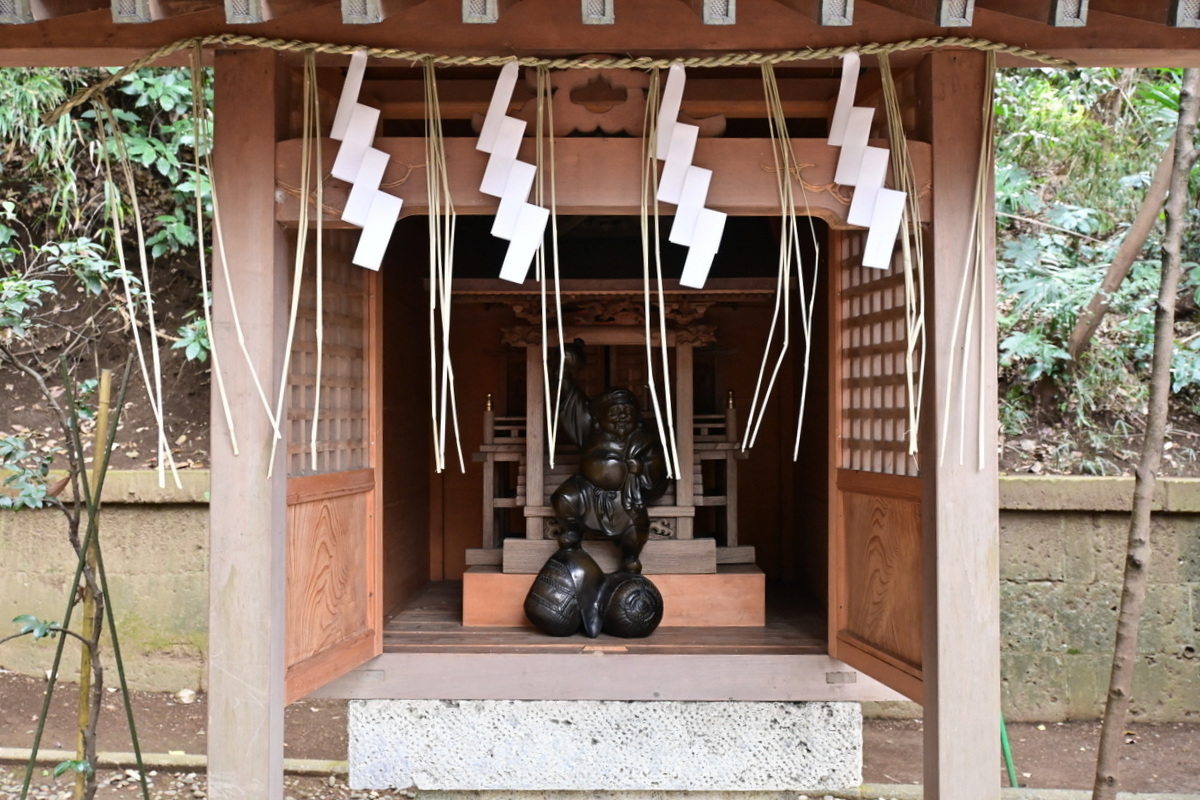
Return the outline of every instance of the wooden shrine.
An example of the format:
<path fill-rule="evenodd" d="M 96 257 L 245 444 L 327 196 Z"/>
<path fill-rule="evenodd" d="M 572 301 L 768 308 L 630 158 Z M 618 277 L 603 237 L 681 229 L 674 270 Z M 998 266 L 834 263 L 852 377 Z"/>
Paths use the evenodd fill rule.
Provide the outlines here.
<path fill-rule="evenodd" d="M 743 458 L 732 391 L 728 394 L 723 412 L 695 414 L 694 348 L 716 344 L 717 330 L 701 321 L 708 307 L 722 302 L 723 293 L 676 290 L 663 314 L 673 320 L 666 339 L 675 385 L 673 421 L 682 473 L 650 508 L 651 534 L 643 556 L 645 574 L 652 575 L 670 600 L 663 623 L 666 628 L 765 625 L 765 575 L 754 566 L 754 546 L 738 546 L 737 463 Z M 533 576 L 557 547 L 553 539 L 557 527 L 549 501 L 550 494 L 578 465 L 572 446 L 559 443 L 553 467 L 548 454 L 541 329 L 526 325 L 503 329 L 503 343 L 524 353 L 526 415 L 496 417 L 490 394 L 483 419 L 483 443 L 474 458 L 483 464 L 482 548 L 468 551 L 464 585 L 464 625 L 525 625 L 521 604 Z M 575 308 L 563 332 L 568 341 L 579 337 L 591 346 L 591 359 L 615 385 L 634 387 L 643 408 L 652 409 L 647 388 L 644 313 L 629 298 L 617 299 L 597 281 L 590 288 L 565 287 Z M 606 571 L 615 570 L 617 557 L 614 544 L 590 541 L 586 546 Z M 724 293 L 724 302 L 756 294 L 749 286 Z M 717 512 L 698 523 L 707 529 L 698 530 L 697 509 Z M 515 291 L 513 300 L 536 308 L 536 298 L 521 298 Z M 524 515 L 512 532 L 509 509 Z M 557 344 L 557 325 L 547 328 Z"/>
<path fill-rule="evenodd" d="M 194 36 L 215 79 L 214 182 L 222 208 L 228 291 L 214 291 L 213 330 L 237 426 L 238 448 L 213 396 L 207 778 L 212 799 L 283 798 L 283 706 L 304 695 L 452 700 L 802 701 L 913 698 L 925 705 L 925 798 L 996 800 L 999 707 L 997 483 L 993 426 L 962 419 L 961 409 L 995 420 L 995 326 L 988 319 L 973 340 L 985 357 L 964 364 L 954 313 L 969 245 L 984 129 L 986 41 L 1000 43 L 1000 66 L 1040 66 L 1039 52 L 1092 67 L 1200 65 L 1197 4 L 1164 0 L 757 0 L 742 2 L 408 0 L 75 1 L 0 0 L 0 63 L 6 66 L 121 65 L 158 51 L 161 65 L 186 63 Z M 488 158 L 474 147 L 500 66 L 491 57 L 537 59 L 587 53 L 647 59 L 627 66 L 721 57 L 720 65 L 692 67 L 680 114 L 702 127 L 693 162 L 714 170 L 706 206 L 778 230 L 780 202 L 757 58 L 788 54 L 775 68 L 784 118 L 821 253 L 808 419 L 797 462 L 790 459 L 799 381 L 792 359 L 759 443 L 747 461 L 728 460 L 731 425 L 719 431 L 730 388 L 743 411 L 767 334 L 771 304 L 743 302 L 709 310 L 718 344 L 692 350 L 693 361 L 716 358 L 725 372 L 704 392 L 721 405 L 692 411 L 689 464 L 726 463 L 736 492 L 683 481 L 670 503 L 678 540 L 754 550 L 754 562 L 778 588 L 766 626 L 666 627 L 636 645 L 547 643 L 526 628 L 462 626 L 460 577 L 505 540 L 542 544 L 547 467 L 530 452 L 536 408 L 524 406 L 528 351 L 502 344 L 499 330 L 519 324 L 510 302 L 464 303 L 456 285 L 455 340 L 466 473 L 432 471 L 427 390 L 428 191 L 421 54 L 448 57 L 436 64 L 447 181 L 460 224 L 497 213 L 497 200 L 478 191 Z M 876 109 L 873 143 L 888 146 L 878 45 L 907 41 L 888 57 L 896 79 L 899 134 L 911 155 L 919 196 L 926 299 L 920 409 L 908 407 L 903 265 L 876 270 L 861 267 L 865 231 L 845 221 L 851 193 L 833 181 L 838 152 L 827 143 L 843 53 L 862 50 L 857 104 Z M 614 220 L 639 215 L 642 142 L 636 131 L 643 84 L 636 70 L 584 81 L 584 69 L 554 79 L 573 132 L 555 140 L 558 214 Z M 340 144 L 326 138 L 351 49 L 373 49 L 360 99 L 381 112 L 373 146 L 388 156 L 381 186 L 405 200 L 382 270 L 369 274 L 349 264 L 359 232 L 339 220 L 351 185 L 324 175 Z M 315 249 L 316 205 L 301 190 L 304 51 L 312 52 L 320 96 L 325 307 L 318 335 L 314 307 L 295 340 L 288 368 L 286 447 L 278 447 L 255 386 L 283 375 L 295 253 L 301 236 Z M 709 281 L 763 279 L 745 233 L 728 233 Z M 460 249 L 476 266 L 454 280 L 490 282 L 502 255 L 484 234 Z M 640 274 L 598 273 L 612 243 L 592 241 L 566 261 L 594 271 L 566 279 L 640 280 Z M 320 374 L 324 412 L 313 436 L 316 341 L 323 336 L 331 362 Z M 522 80 L 507 113 L 528 115 L 534 89 Z M 912 457 L 905 434 L 914 409 L 921 413 L 919 453 Z M 726 514 L 717 537 L 697 536 L 696 519 Z M 996 308 L 985 257 L 982 308 Z M 513 463 L 512 497 L 496 488 Z M 519 157 L 534 164 L 537 146 L 530 136 Z M 962 405 L 944 401 L 960 385 L 967 388 Z M 523 457 L 525 504 L 516 506 Z M 232 297 L 243 312 L 236 331 Z"/>

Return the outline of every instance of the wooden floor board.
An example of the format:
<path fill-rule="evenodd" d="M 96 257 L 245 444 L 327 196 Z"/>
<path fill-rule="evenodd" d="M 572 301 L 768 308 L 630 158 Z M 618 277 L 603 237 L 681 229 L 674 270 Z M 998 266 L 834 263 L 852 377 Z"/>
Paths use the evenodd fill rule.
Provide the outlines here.
<path fill-rule="evenodd" d="M 594 651 L 658 654 L 694 654 L 801 655 L 827 653 L 825 612 L 801 600 L 803 594 L 799 586 L 768 584 L 767 623 L 764 627 L 661 628 L 649 637 L 642 639 L 623 639 L 602 634 L 594 640 L 579 636 L 561 638 L 549 636 L 531 628 L 469 628 L 462 625 L 462 585 L 459 581 L 431 582 L 401 611 L 387 620 L 384 635 L 384 651 L 388 653 L 423 652 L 494 653 L 574 653 Z"/>

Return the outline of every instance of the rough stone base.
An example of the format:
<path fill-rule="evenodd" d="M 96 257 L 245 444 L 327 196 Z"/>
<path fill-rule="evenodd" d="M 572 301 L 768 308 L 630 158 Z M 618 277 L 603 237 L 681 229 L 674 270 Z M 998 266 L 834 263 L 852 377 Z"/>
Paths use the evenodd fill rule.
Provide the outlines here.
<path fill-rule="evenodd" d="M 860 704 L 843 702 L 684 702 L 355 700 L 349 706 L 349 784 L 356 789 L 415 788 L 423 790 L 580 791 L 742 791 L 833 790 L 861 784 L 862 732 Z"/>

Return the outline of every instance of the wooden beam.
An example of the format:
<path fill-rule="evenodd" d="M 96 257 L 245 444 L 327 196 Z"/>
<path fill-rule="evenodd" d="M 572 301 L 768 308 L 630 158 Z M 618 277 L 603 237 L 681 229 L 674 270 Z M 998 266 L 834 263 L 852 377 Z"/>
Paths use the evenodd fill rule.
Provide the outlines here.
<path fill-rule="evenodd" d="M 560 214 L 636 214 L 640 211 L 639 181 L 642 142 L 639 138 L 563 138 L 556 142 L 557 203 Z M 713 170 L 707 205 L 737 215 L 778 214 L 779 199 L 770 140 L 713 138 L 698 141 L 694 163 Z M 836 226 L 843 226 L 849 197 L 830 190 L 839 149 L 828 146 L 824 139 L 793 139 L 797 163 L 806 165 L 803 171 L 811 213 Z M 422 138 L 378 138 L 373 146 L 390 154 L 391 160 L 382 182 L 397 187 L 391 190 L 405 198 L 404 215 L 424 213 L 427 202 Z M 464 214 L 494 214 L 499 201 L 478 191 L 488 156 L 475 150 L 475 139 L 452 138 L 445 140 L 446 158 L 454 167 L 449 188 L 457 212 Z M 281 200 L 277 208 L 277 221 L 294 225 L 298 219 L 302 141 L 281 141 L 276 151 L 277 177 Z M 331 178 L 326 181 L 323 202 L 333 210 L 324 217 L 329 227 L 348 227 L 338 220 L 349 189 L 346 183 Z M 928 144 L 911 140 L 909 144 L 919 187 L 930 185 L 930 149 Z M 333 164 L 339 142 L 324 140 L 323 163 Z M 533 139 L 526 139 L 518 156 L 532 163 L 535 157 Z M 928 193 L 922 197 L 924 219 L 931 208 Z M 886 140 L 872 142 L 887 147 Z"/>
<path fill-rule="evenodd" d="M 1087 24 L 1088 0 L 975 0 L 978 7 L 1059 27 L 1082 27 Z"/>
<path fill-rule="evenodd" d="M 209 615 L 208 740 L 209 797 L 215 800 L 255 797 L 279 800 L 283 797 L 283 729 L 285 650 L 286 447 L 278 447 L 272 463 L 272 428 L 259 401 L 249 360 L 266 388 L 272 409 L 286 334 L 287 310 L 288 247 L 274 221 L 273 197 L 263 188 L 272 186 L 274 145 L 284 122 L 286 63 L 270 50 L 223 50 L 215 53 L 214 187 L 220 206 L 223 240 L 231 263 L 215 265 L 218 276 L 227 268 L 232 285 L 228 293 L 221 281 L 213 294 L 213 335 L 222 355 L 220 367 L 233 409 L 240 452 L 235 455 L 217 391 L 212 400 Z M 237 301 L 247 358 L 240 351 L 230 295 Z"/>
<path fill-rule="evenodd" d="M 897 11 L 924 21 L 929 21 L 940 27 L 963 27 L 972 25 L 975 0 L 873 0 L 874 4 Z"/>
<path fill-rule="evenodd" d="M 686 0 L 688 4 L 699 17 L 705 25 L 732 25 L 736 23 L 736 0 Z"/>
<path fill-rule="evenodd" d="M 1091 0 L 1092 6 L 1095 10 L 1119 16 L 1182 28 L 1191 28 L 1200 27 L 1200 4 L 1192 0 Z"/>
<path fill-rule="evenodd" d="M 986 324 L 973 333 L 970 357 L 964 356 L 963 335 L 955 336 L 957 302 L 971 237 L 973 203 L 979 166 L 986 57 L 980 52 L 940 51 L 929 54 L 918 76 L 922 132 L 933 148 L 932 185 L 936 187 L 931 229 L 925 236 L 927 285 L 925 386 L 920 433 L 920 475 L 923 485 L 923 615 L 924 788 L 926 800 L 999 800 L 1000 792 L 995 753 L 999 751 L 1000 669 L 998 541 L 998 488 L 995 434 L 997 375 L 993 243 L 984 244 L 985 262 L 981 279 Z M 994 231 L 990 202 L 982 230 Z M 959 391 L 967 395 L 960 407 Z M 956 401 L 947 405 L 948 392 Z"/>
<path fill-rule="evenodd" d="M 0 66 L 118 66 L 185 37 L 230 32 L 315 42 L 348 41 L 364 46 L 395 47 L 398 42 L 417 52 L 494 55 L 499 54 L 552 56 L 603 53 L 658 56 L 794 49 L 801 37 L 805 47 L 821 48 L 847 44 L 845 27 L 821 27 L 778 3 L 755 0 L 754 14 L 743 13 L 736 25 L 722 27 L 718 38 L 710 34 L 687 6 L 677 0 L 653 4 L 644 0 L 621 5 L 622 16 L 616 25 L 581 25 L 578 6 L 549 0 L 524 0 L 531 8 L 503 16 L 495 25 L 462 25 L 460 3 L 427 2 L 376 25 L 359 25 L 351 32 L 343 29 L 340 5 L 332 2 L 258 26 L 230 25 L 219 10 L 160 21 L 154 25 L 115 25 L 103 14 L 79 15 L 41 22 L 35 36 L 0 26 Z M 1087 28 L 1058 28 L 982 8 L 975 13 L 970 35 L 1001 42 L 1009 42 L 1074 60 L 1082 66 L 1200 66 L 1200 53 L 1193 30 L 1138 22 L 1098 12 L 1092 0 Z M 946 34 L 932 18 L 918 19 L 865 0 L 855 0 L 853 41 L 881 43 Z M 895 55 L 894 63 L 916 61 L 917 53 Z M 837 59 L 832 58 L 802 66 L 837 66 Z M 0 8 L 12 8 L 18 0 L 0 0 Z M 1005 65 L 1030 64 L 1008 56 Z M 186 60 L 176 53 L 177 64 Z M 288 57 L 299 62 L 299 53 Z"/>
<path fill-rule="evenodd" d="M 702 71 L 697 71 L 696 78 L 689 80 L 680 108 L 683 114 L 699 119 L 719 114 L 729 118 L 764 118 L 767 114 L 760 77 L 707 79 Z M 368 80 L 362 86 L 362 101 L 380 109 L 383 119 L 423 119 L 425 115 L 423 82 L 415 80 Z M 780 79 L 779 85 L 784 113 L 788 118 L 817 118 L 831 115 L 831 99 L 836 97 L 837 81 L 833 79 Z M 473 115 L 486 113 L 495 84 L 494 80 L 439 80 L 439 108 L 446 119 L 471 119 Z M 533 93 L 523 81 L 517 84 L 509 110 L 510 114 L 518 111 L 524 103 L 533 99 Z M 330 80 L 327 85 L 334 86 L 336 81 Z"/>
<path fill-rule="evenodd" d="M 612 25 L 616 23 L 614 4 L 614 0 L 581 0 L 581 18 L 584 25 Z"/>
<path fill-rule="evenodd" d="M 848 26 L 853 24 L 854 10 L 854 0 L 777 0 L 782 5 L 804 15 L 822 26 Z"/>

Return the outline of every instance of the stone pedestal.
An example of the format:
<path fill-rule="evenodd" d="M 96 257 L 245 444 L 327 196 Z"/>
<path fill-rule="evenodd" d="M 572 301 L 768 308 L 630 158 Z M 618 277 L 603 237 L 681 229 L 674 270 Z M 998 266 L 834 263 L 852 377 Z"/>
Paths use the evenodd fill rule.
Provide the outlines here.
<path fill-rule="evenodd" d="M 854 702 L 681 702 L 354 700 L 349 707 L 349 784 L 356 789 L 409 788 L 438 791 L 583 791 L 594 797 L 602 792 L 687 791 L 693 792 L 816 791 L 848 788 L 861 784 L 862 748 L 861 706 Z"/>

